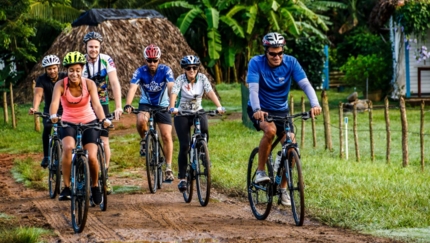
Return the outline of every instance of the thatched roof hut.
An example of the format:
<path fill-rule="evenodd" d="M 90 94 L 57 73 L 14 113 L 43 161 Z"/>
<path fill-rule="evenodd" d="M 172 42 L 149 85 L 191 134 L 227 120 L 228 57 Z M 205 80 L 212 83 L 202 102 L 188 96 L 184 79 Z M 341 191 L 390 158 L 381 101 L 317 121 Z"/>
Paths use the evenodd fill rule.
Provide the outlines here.
<path fill-rule="evenodd" d="M 101 48 L 101 52 L 109 55 L 113 58 L 117 68 L 117 73 L 121 84 L 122 92 L 122 97 L 125 97 L 134 71 L 140 66 L 144 64 L 143 49 L 148 45 L 153 43 L 159 46 L 162 52 L 161 62 L 171 67 L 174 73 L 175 78 L 182 73 L 180 62 L 181 58 L 186 55 L 196 55 L 196 52 L 191 49 L 177 27 L 159 13 L 153 10 L 116 10 L 94 9 L 84 13 L 91 18 L 86 21 L 80 21 L 76 20 L 72 26 L 76 25 L 77 21 L 80 25 L 63 31 L 56 39 L 45 55 L 52 54 L 58 55 L 62 59 L 67 52 L 75 51 L 85 52 L 84 45 L 82 40 L 85 34 L 91 31 L 96 31 L 102 34 L 104 38 Z M 34 66 L 24 82 L 23 86 L 18 89 L 16 100 L 20 102 L 31 102 L 33 97 L 31 87 L 32 81 L 45 72 L 40 62 Z M 202 65 L 200 71 L 208 76 L 209 80 L 213 83 L 213 78 Z"/>
<path fill-rule="evenodd" d="M 403 6 L 405 0 L 379 0 L 372 10 L 372 11 L 369 17 L 369 25 L 374 29 L 379 32 L 382 27 L 386 24 L 389 19 L 394 13 L 397 7 Z"/>

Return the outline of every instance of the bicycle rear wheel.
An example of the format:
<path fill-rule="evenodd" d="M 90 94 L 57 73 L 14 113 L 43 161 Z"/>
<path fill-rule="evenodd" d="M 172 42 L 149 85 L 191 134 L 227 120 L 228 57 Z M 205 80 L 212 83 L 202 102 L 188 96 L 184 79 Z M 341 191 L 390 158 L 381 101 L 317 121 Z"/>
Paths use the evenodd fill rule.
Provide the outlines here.
<path fill-rule="evenodd" d="M 157 178 L 158 174 L 157 169 L 158 171 L 157 164 L 157 157 L 155 153 L 155 140 L 152 134 L 148 134 L 146 138 L 146 166 L 148 185 L 151 193 L 155 193 L 157 189 Z"/>
<path fill-rule="evenodd" d="M 290 194 L 291 205 L 293 217 L 296 225 L 298 226 L 302 226 L 304 221 L 305 208 L 304 195 L 304 185 L 302 173 L 301 168 L 301 164 L 300 159 L 296 150 L 291 148 L 288 152 L 288 163 L 286 160 L 285 168 L 289 168 L 289 172 L 290 176 L 288 176 L 288 187 Z"/>
<path fill-rule="evenodd" d="M 258 166 L 258 153 L 259 149 L 257 146 L 252 152 L 249 159 L 247 174 L 247 182 L 248 198 L 252 211 L 254 215 L 258 220 L 262 220 L 266 219 L 270 212 L 272 206 L 273 198 L 273 186 L 271 182 L 259 183 L 254 183 Z M 271 170 L 271 166 L 269 162 L 266 162 L 266 172 Z M 266 173 L 270 175 L 272 173 Z"/>
<path fill-rule="evenodd" d="M 183 192 L 183 196 L 186 203 L 190 203 L 192 199 L 193 193 L 193 186 L 194 174 L 195 172 L 191 164 L 189 163 L 187 167 L 186 175 L 187 183 L 187 187 L 186 191 Z"/>
<path fill-rule="evenodd" d="M 90 187 L 90 175 L 88 161 L 85 156 L 82 155 L 77 157 L 75 162 L 73 160 L 74 165 L 72 167 L 71 187 L 72 191 L 71 196 L 71 203 L 72 225 L 76 234 L 82 232 L 85 226 L 87 219 L 89 205 Z"/>
<path fill-rule="evenodd" d="M 196 151 L 197 166 L 196 167 L 196 178 L 197 192 L 199 200 L 201 206 L 207 206 L 210 197 L 211 177 L 210 168 L 211 164 L 210 163 L 208 149 L 207 144 L 205 140 L 202 139 L 197 142 Z"/>
<path fill-rule="evenodd" d="M 48 182 L 49 192 L 50 198 L 55 198 L 57 194 L 60 190 L 61 178 L 61 162 L 60 164 L 61 156 L 61 145 L 59 141 L 58 140 L 54 140 L 53 139 L 50 153 L 49 170 L 49 175 Z"/>
<path fill-rule="evenodd" d="M 160 189 L 162 188 L 162 185 L 165 177 L 163 171 L 165 171 L 165 169 L 166 165 L 164 152 L 161 146 L 159 146 L 159 162 L 157 168 L 158 175 L 157 176 L 157 188 Z"/>
<path fill-rule="evenodd" d="M 101 192 L 102 197 L 102 201 L 99 206 L 102 211 L 106 211 L 107 207 L 107 189 L 106 180 L 105 155 L 104 150 L 100 143 L 97 143 L 98 147 L 97 158 L 99 164 L 98 179 L 98 185 Z"/>

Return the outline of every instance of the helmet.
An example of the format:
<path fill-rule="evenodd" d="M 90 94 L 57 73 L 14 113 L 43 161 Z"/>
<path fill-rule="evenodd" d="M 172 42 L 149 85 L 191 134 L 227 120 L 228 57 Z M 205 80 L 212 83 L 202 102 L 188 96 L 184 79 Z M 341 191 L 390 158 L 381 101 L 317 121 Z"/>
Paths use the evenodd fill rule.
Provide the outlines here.
<path fill-rule="evenodd" d="M 201 64 L 200 61 L 199 57 L 191 55 L 186 55 L 188 56 L 184 56 L 181 60 L 180 65 L 181 63 L 181 68 L 183 68 L 189 65 L 195 65 L 199 66 Z"/>
<path fill-rule="evenodd" d="M 285 38 L 280 34 L 276 32 L 272 32 L 265 35 L 262 40 L 262 43 L 265 48 L 272 47 L 283 47 L 286 43 Z"/>
<path fill-rule="evenodd" d="M 101 43 L 103 42 L 103 38 L 102 35 L 97 32 L 90 32 L 88 33 L 84 36 L 83 41 L 86 45 L 88 41 L 93 40 L 97 40 Z"/>
<path fill-rule="evenodd" d="M 68 66 L 75 64 L 86 64 L 86 60 L 85 56 L 81 53 L 77 51 L 73 51 L 75 52 L 70 52 L 66 54 L 63 60 L 63 66 L 67 67 Z"/>
<path fill-rule="evenodd" d="M 159 59 L 161 55 L 161 51 L 159 47 L 153 44 L 151 44 L 145 48 L 143 54 L 145 59 Z"/>
<path fill-rule="evenodd" d="M 56 65 L 57 63 L 57 65 L 61 64 L 60 59 L 55 55 L 48 55 L 44 57 L 42 61 L 42 67 L 44 67 L 44 68 L 52 65 Z"/>

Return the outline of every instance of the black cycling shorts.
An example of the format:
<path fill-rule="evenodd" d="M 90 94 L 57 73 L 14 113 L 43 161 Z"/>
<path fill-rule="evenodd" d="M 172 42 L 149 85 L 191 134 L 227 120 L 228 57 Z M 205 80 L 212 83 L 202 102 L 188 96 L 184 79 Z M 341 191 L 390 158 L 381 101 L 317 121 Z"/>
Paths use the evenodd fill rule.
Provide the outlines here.
<path fill-rule="evenodd" d="M 94 128 L 89 128 L 84 131 L 84 132 L 82 136 L 82 144 L 85 145 L 89 143 L 95 143 L 96 145 L 98 139 L 100 135 L 100 131 L 99 131 Z M 68 127 L 59 127 L 59 137 L 62 139 L 68 136 L 70 136 L 74 138 L 76 143 L 77 130 L 75 126 L 72 125 Z M 92 124 L 97 122 L 97 120 L 95 120 L 91 122 L 88 124 Z M 67 124 L 67 121 L 63 123 Z"/>
<path fill-rule="evenodd" d="M 253 116 L 254 113 L 251 106 L 248 106 L 247 109 L 248 116 L 253 123 L 253 124 L 257 131 L 261 131 L 260 125 L 260 121 L 255 119 Z M 285 122 L 279 121 L 275 121 L 276 128 L 277 130 L 276 134 L 279 138 L 279 136 L 283 136 L 285 133 L 284 128 L 285 130 L 284 123 Z M 289 112 L 288 110 L 284 111 L 271 111 L 262 109 L 262 111 L 266 112 L 270 115 L 277 116 L 285 116 L 290 113 Z M 290 132 L 294 133 L 294 127 L 292 123 L 290 121 Z"/>
<path fill-rule="evenodd" d="M 162 124 L 165 124 L 172 125 L 172 118 L 170 113 L 166 109 L 165 111 L 161 111 L 156 113 L 154 117 L 154 122 Z M 146 104 L 139 104 L 139 111 L 142 111 L 146 109 L 144 108 L 150 108 L 155 109 L 160 107 L 158 106 L 154 106 Z"/>

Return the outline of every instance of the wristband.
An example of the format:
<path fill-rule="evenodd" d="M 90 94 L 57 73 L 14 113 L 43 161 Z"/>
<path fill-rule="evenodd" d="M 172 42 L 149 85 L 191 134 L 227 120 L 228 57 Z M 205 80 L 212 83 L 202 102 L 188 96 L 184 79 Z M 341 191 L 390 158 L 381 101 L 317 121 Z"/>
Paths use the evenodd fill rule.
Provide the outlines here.
<path fill-rule="evenodd" d="M 50 119 L 57 118 L 57 114 L 52 114 L 51 116 L 50 114 Z"/>

